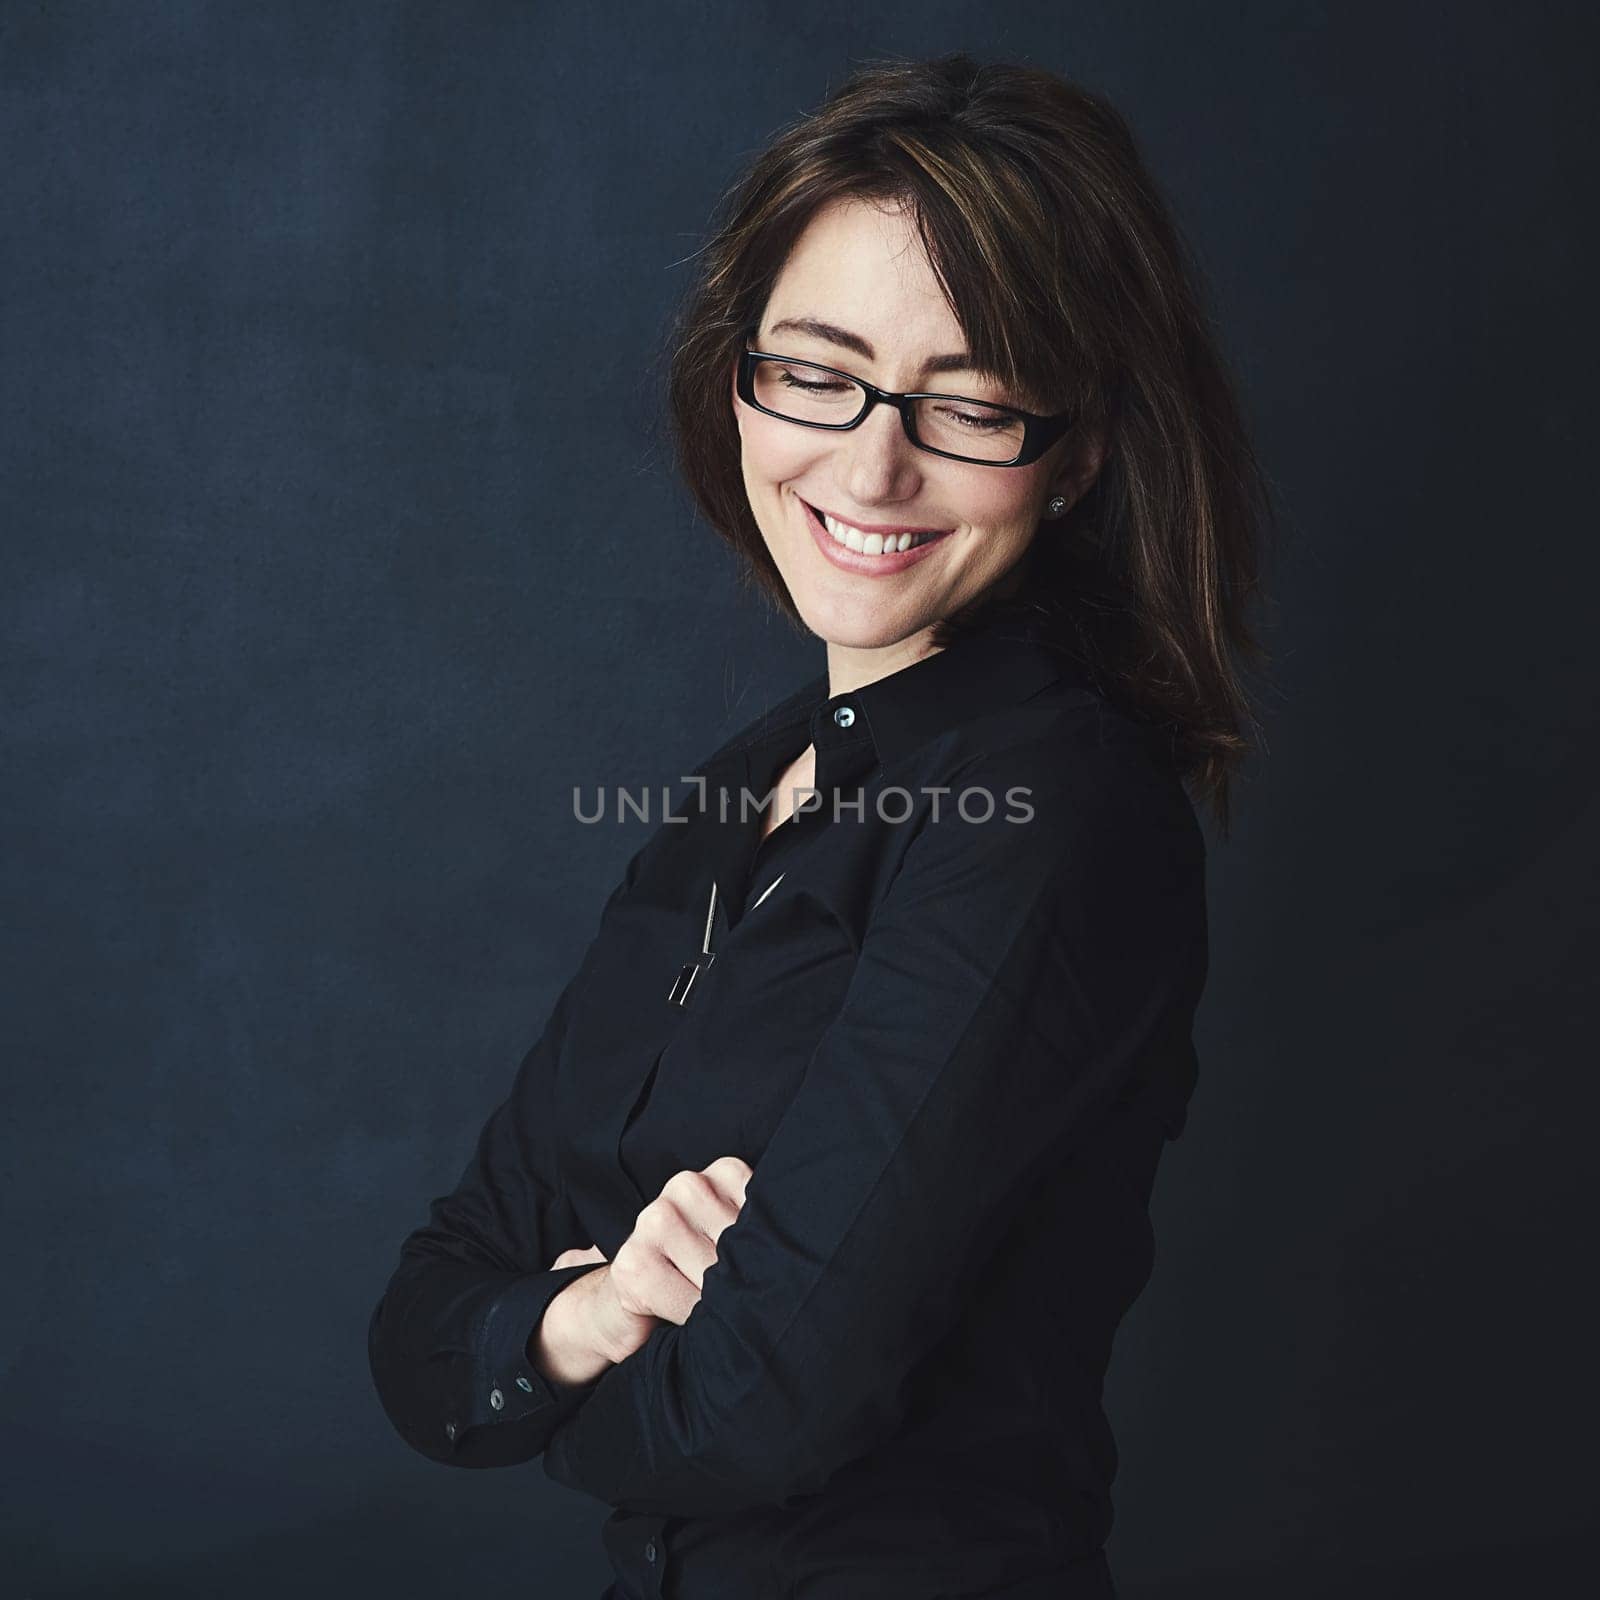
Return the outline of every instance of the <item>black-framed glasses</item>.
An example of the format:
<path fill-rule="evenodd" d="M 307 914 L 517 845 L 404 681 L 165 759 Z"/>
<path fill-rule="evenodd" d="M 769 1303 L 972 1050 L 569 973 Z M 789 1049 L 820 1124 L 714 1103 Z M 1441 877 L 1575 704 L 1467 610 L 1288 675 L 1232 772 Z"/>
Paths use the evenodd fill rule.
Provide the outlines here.
<path fill-rule="evenodd" d="M 1016 408 L 939 393 L 884 391 L 848 373 L 816 363 L 747 348 L 740 355 L 736 386 L 742 401 L 767 414 L 805 426 L 836 431 L 854 430 L 877 404 L 888 404 L 898 411 L 909 440 L 920 449 L 955 460 L 994 466 L 1024 466 L 1034 461 L 1075 424 L 1073 412 L 1042 416 Z"/>

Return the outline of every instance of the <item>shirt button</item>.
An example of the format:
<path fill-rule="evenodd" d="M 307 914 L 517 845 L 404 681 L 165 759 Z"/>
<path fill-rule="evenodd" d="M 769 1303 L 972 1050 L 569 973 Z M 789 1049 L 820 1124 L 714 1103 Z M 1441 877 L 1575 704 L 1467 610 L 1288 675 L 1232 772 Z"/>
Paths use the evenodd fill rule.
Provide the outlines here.
<path fill-rule="evenodd" d="M 491 1391 L 490 1397 L 490 1403 L 493 1408 L 497 1410 L 501 1409 L 504 1404 L 504 1397 L 500 1388 L 496 1388 Z"/>
<path fill-rule="evenodd" d="M 454 1441 L 457 1435 L 457 1425 L 453 1422 L 447 1422 L 444 1430 L 448 1439 Z"/>
<path fill-rule="evenodd" d="M 852 726 L 855 719 L 855 712 L 849 705 L 837 707 L 833 715 L 833 719 L 838 726 L 846 728 Z"/>
<path fill-rule="evenodd" d="M 645 1555 L 648 1562 L 654 1563 L 657 1557 L 657 1548 L 655 1542 L 652 1540 L 645 1545 Z"/>
<path fill-rule="evenodd" d="M 533 1385 L 526 1377 L 520 1376 L 516 1380 L 517 1386 L 524 1391 L 529 1393 L 533 1393 Z"/>

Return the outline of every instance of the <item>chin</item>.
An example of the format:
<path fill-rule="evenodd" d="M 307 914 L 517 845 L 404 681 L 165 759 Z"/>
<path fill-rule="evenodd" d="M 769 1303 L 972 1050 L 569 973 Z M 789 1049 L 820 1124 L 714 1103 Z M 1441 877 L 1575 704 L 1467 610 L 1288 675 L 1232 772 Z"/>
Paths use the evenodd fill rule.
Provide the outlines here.
<path fill-rule="evenodd" d="M 873 650 L 893 646 L 932 624 L 936 617 L 922 617 L 897 608 L 893 611 L 867 610 L 855 605 L 842 605 L 814 596 L 801 596 L 791 591 L 803 623 L 815 635 L 828 644 L 852 650 Z"/>

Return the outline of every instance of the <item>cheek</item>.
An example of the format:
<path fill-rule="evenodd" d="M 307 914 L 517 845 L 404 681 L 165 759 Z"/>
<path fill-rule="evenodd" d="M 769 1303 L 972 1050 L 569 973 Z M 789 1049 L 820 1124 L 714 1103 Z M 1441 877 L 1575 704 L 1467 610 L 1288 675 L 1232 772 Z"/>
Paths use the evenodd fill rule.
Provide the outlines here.
<path fill-rule="evenodd" d="M 975 482 L 962 502 L 964 515 L 975 527 L 991 530 L 998 539 L 1025 538 L 1033 532 L 1034 475 L 1025 469 L 1007 472 L 996 469 Z"/>
<path fill-rule="evenodd" d="M 797 477 L 812 467 L 825 450 L 818 445 L 815 431 L 802 429 L 742 406 L 737 411 L 744 471 L 747 481 L 775 484 Z"/>

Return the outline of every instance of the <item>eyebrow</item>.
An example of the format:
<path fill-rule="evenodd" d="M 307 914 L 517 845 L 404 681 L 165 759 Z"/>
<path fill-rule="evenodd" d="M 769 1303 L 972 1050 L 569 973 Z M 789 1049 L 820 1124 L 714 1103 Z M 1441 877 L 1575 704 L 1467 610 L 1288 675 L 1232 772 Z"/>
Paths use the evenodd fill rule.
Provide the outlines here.
<path fill-rule="evenodd" d="M 769 330 L 769 334 L 791 331 L 808 335 L 856 354 L 869 361 L 876 361 L 876 354 L 870 343 L 860 336 L 816 318 L 804 316 L 780 319 Z M 922 371 L 931 374 L 978 370 L 970 354 L 964 351 L 930 358 L 923 366 Z"/>

